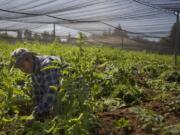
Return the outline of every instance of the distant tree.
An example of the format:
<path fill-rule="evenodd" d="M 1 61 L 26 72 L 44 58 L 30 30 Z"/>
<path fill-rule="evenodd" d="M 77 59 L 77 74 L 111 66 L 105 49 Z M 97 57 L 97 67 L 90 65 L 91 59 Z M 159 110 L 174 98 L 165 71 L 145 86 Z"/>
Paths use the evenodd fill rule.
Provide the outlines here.
<path fill-rule="evenodd" d="M 18 30 L 17 33 L 17 38 L 21 40 L 22 38 L 22 34 L 23 34 L 21 30 Z"/>
<path fill-rule="evenodd" d="M 87 37 L 84 33 L 80 32 L 78 34 L 78 39 L 81 40 L 85 40 Z"/>
<path fill-rule="evenodd" d="M 102 36 L 94 33 L 93 33 L 92 33 L 91 37 L 94 38 L 95 38 Z"/>
<path fill-rule="evenodd" d="M 169 35 L 171 45 L 174 47 L 175 44 L 176 34 L 178 31 L 178 44 L 180 49 L 180 23 L 179 21 L 179 23 L 175 23 L 172 28 L 170 33 L 170 37 Z M 179 29 L 177 29 L 177 25 L 179 25 L 178 27 Z"/>
<path fill-rule="evenodd" d="M 67 42 L 70 42 L 71 40 L 71 33 L 69 31 L 67 38 Z"/>
<path fill-rule="evenodd" d="M 53 42 L 56 40 L 56 33 L 55 35 L 54 31 L 50 33 L 49 36 L 48 41 Z"/>
<path fill-rule="evenodd" d="M 0 36 L 4 38 L 8 38 L 9 36 L 7 32 L 2 32 L 1 34 L 0 32 Z"/>
<path fill-rule="evenodd" d="M 54 41 L 52 42 L 57 45 L 58 44 L 60 43 L 60 36 L 56 36 Z"/>
<path fill-rule="evenodd" d="M 106 29 L 105 29 L 102 34 L 102 36 L 111 36 L 113 32 L 114 31 L 110 28 Z M 97 34 L 96 36 L 98 36 Z"/>
<path fill-rule="evenodd" d="M 110 27 L 108 30 L 108 34 L 107 32 L 108 35 L 112 35 L 112 31 Z"/>
<path fill-rule="evenodd" d="M 144 38 L 140 36 L 137 36 L 132 39 L 134 40 L 141 43 L 147 44 L 151 43 L 155 43 L 156 42 L 151 41 L 148 39 Z M 164 39 L 163 38 L 163 40 L 164 40 Z"/>
<path fill-rule="evenodd" d="M 128 37 L 127 32 L 126 31 L 122 29 L 121 25 L 119 24 L 114 30 L 112 34 L 113 36 L 117 36 L 121 37 L 121 45 L 123 49 L 124 43 L 124 39 Z"/>
<path fill-rule="evenodd" d="M 120 36 L 122 33 L 122 29 L 120 23 L 114 30 L 112 34 L 115 36 Z"/>
<path fill-rule="evenodd" d="M 46 31 L 41 34 L 41 39 L 44 41 L 50 41 L 51 37 L 51 34 L 50 36 L 49 32 Z"/>
<path fill-rule="evenodd" d="M 24 38 L 28 40 L 32 40 L 32 32 L 29 30 L 25 30 L 24 33 Z"/>
<path fill-rule="evenodd" d="M 171 42 L 169 37 L 162 37 L 159 42 L 160 44 L 161 45 L 166 46 L 170 46 Z"/>
<path fill-rule="evenodd" d="M 172 27 L 170 33 L 171 34 L 167 37 L 162 37 L 159 42 L 160 44 L 160 45 L 164 46 L 168 46 L 172 48 L 173 50 L 175 43 L 176 36 L 177 30 L 177 23 L 175 23 Z M 178 36 L 178 40 L 179 47 L 180 49 L 180 22 L 179 25 L 178 23 L 179 27 L 178 34 L 179 32 Z"/>
<path fill-rule="evenodd" d="M 33 36 L 33 39 L 37 41 L 40 41 L 41 39 L 41 35 L 40 35 L 37 33 L 36 32 Z"/>
<path fill-rule="evenodd" d="M 78 34 L 78 43 L 83 44 L 85 42 L 83 41 L 87 39 L 87 37 L 84 33 L 80 32 Z"/>
<path fill-rule="evenodd" d="M 108 36 L 108 31 L 106 30 L 104 30 L 102 34 L 102 36 Z"/>
<path fill-rule="evenodd" d="M 122 29 L 121 25 L 119 24 L 114 30 L 112 34 L 113 35 L 115 36 L 128 37 L 127 32 L 126 31 Z"/>

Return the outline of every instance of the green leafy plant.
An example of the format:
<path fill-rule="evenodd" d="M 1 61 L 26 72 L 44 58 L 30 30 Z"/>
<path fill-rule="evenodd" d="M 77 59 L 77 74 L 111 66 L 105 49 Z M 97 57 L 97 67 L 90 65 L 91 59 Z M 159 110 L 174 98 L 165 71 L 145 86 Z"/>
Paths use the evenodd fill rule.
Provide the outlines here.
<path fill-rule="evenodd" d="M 62 45 L 57 43 L 56 41 L 52 44 L 43 45 L 43 44 L 36 42 L 31 43 L 27 42 L 23 44 L 20 42 L 13 45 L 3 41 L 0 41 L 0 105 L 0 134 L 5 135 L 50 135 L 78 135 L 99 134 L 95 131 L 100 125 L 97 115 L 98 112 L 116 111 L 117 108 L 138 105 L 146 99 L 153 99 L 163 101 L 169 97 L 167 92 L 174 91 L 178 94 L 179 89 L 180 89 L 178 80 L 179 74 L 171 65 L 171 58 L 170 56 L 123 50 L 107 47 L 88 46 L 85 42 L 86 37 L 80 32 L 77 46 L 71 45 Z M 61 64 L 58 64 L 55 60 L 52 66 L 47 67 L 43 70 L 47 70 L 53 68 L 59 68 L 61 76 L 60 80 L 63 84 L 58 94 L 58 99 L 56 109 L 49 117 L 42 122 L 35 120 L 31 126 L 26 126 L 26 122 L 32 117 L 28 117 L 31 113 L 33 106 L 31 92 L 31 81 L 30 76 L 24 74 L 15 68 L 10 71 L 9 64 L 11 60 L 10 57 L 10 52 L 19 47 L 25 47 L 40 54 L 61 56 Z M 163 124 L 165 120 L 163 116 L 159 115 L 149 109 L 136 108 L 135 111 L 143 123 L 142 129 L 149 129 L 153 132 L 161 132 L 165 134 L 176 134 L 178 127 L 177 125 L 172 126 Z M 113 125 L 118 128 L 129 128 L 131 124 L 128 119 L 124 118 L 114 119 Z M 168 105 L 172 112 L 179 112 L 179 101 L 174 100 Z M 53 85 L 51 88 L 57 90 Z M 162 94 L 155 95 L 160 92 Z M 152 95 L 149 91 L 153 92 Z M 149 94 L 143 94 L 147 92 Z M 150 94 L 151 98 L 148 97 Z"/>

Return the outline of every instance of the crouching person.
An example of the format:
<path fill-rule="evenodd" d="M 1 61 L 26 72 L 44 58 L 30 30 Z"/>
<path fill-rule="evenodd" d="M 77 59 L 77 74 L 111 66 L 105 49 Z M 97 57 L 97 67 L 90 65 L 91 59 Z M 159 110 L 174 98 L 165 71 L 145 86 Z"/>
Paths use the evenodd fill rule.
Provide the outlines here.
<path fill-rule="evenodd" d="M 55 106 L 57 98 L 57 92 L 61 85 L 60 82 L 60 75 L 58 66 L 53 66 L 58 64 L 56 63 L 61 63 L 61 59 L 59 57 L 51 56 L 40 56 L 33 52 L 31 52 L 24 48 L 19 48 L 12 52 L 12 56 L 15 61 L 14 62 L 14 66 L 15 68 L 19 68 L 21 71 L 31 75 L 32 79 L 32 96 L 34 100 L 34 105 L 35 105 L 33 110 L 32 113 L 33 118 L 39 120 L 43 120 L 49 113 L 49 112 L 53 110 Z"/>

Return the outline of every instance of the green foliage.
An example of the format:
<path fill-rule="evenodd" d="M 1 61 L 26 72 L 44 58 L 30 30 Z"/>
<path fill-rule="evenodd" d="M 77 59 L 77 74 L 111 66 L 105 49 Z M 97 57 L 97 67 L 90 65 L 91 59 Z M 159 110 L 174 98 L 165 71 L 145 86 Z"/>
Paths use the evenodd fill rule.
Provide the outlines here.
<path fill-rule="evenodd" d="M 178 71 L 167 71 L 169 72 L 165 72 L 160 76 L 163 78 L 167 81 L 171 83 L 173 82 L 180 83 L 180 72 Z"/>
<path fill-rule="evenodd" d="M 120 119 L 113 122 L 114 125 L 120 128 L 128 127 L 129 123 L 129 121 L 124 118 L 120 118 Z"/>
<path fill-rule="evenodd" d="M 169 110 L 174 112 L 178 114 L 179 116 L 180 112 L 180 96 L 177 96 L 176 98 L 168 103 L 169 109 Z"/>
<path fill-rule="evenodd" d="M 165 135 L 176 135 L 180 134 L 180 124 L 175 124 L 177 125 L 173 125 L 165 127 L 163 133 Z"/>
<path fill-rule="evenodd" d="M 66 45 L 61 45 L 56 42 L 48 45 L 43 45 L 37 42 L 32 44 L 27 42 L 22 45 L 22 43 L 17 43 L 13 45 L 1 41 L 0 48 L 0 117 L 0 134 L 19 135 L 47 135 L 51 134 L 56 135 L 83 135 L 94 134 L 94 130 L 99 127 L 99 121 L 95 114 L 97 112 L 101 111 L 114 110 L 119 107 L 129 105 L 135 105 L 149 98 L 145 93 L 147 88 L 158 92 L 171 90 L 178 91 L 180 88 L 177 82 L 177 76 L 175 73 L 176 79 L 171 85 L 162 74 L 170 71 L 177 72 L 171 65 L 171 57 L 163 55 L 153 54 L 148 54 L 145 52 L 136 52 L 104 47 L 86 46 L 83 42 L 86 38 L 80 35 L 78 46 Z M 50 115 L 44 122 L 34 121 L 31 126 L 27 126 L 26 122 L 32 118 L 27 116 L 31 114 L 33 106 L 31 94 L 31 81 L 30 77 L 15 69 L 10 72 L 9 64 L 11 60 L 10 58 L 10 54 L 14 49 L 19 47 L 23 47 L 43 55 L 51 55 L 62 56 L 61 63 L 60 65 L 56 62 L 52 65 L 43 69 L 46 70 L 53 68 L 59 68 L 61 76 L 62 86 L 58 94 L 58 100 L 54 114 Z M 157 115 L 150 111 L 139 109 L 138 113 L 143 121 L 145 121 L 150 125 L 163 123 L 164 119 L 161 115 Z M 126 127 L 130 124 L 128 120 L 122 118 L 113 122 L 118 127 Z M 160 100 L 167 96 L 162 94 Z M 52 89 L 56 90 L 56 88 L 52 86 Z M 175 102 L 171 106 L 177 105 Z M 175 110 L 178 111 L 178 105 Z M 160 98 L 158 96 L 155 100 Z M 149 127 L 146 124 L 145 127 Z"/>
<path fill-rule="evenodd" d="M 147 132 L 153 133 L 153 131 L 154 131 L 158 132 L 163 130 L 163 126 L 165 125 L 163 125 L 165 121 L 164 117 L 161 115 L 159 115 L 152 111 L 152 110 L 140 108 L 141 107 L 136 107 L 135 109 L 135 106 L 132 110 L 134 113 L 135 111 L 136 115 L 137 113 L 141 121 L 143 121 L 144 125 L 143 123 L 142 129 L 143 129 Z M 155 127 L 157 126 L 157 124 L 159 128 L 153 128 Z"/>

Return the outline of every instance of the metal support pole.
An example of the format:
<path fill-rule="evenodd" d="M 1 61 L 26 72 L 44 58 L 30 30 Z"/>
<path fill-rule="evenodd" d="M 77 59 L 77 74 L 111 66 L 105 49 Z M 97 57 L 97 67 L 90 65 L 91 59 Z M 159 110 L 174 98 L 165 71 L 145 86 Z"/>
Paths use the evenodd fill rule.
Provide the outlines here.
<path fill-rule="evenodd" d="M 176 20 L 176 33 L 175 40 L 174 53 L 174 63 L 176 67 L 177 63 L 178 57 L 177 59 L 178 55 L 177 52 L 178 54 L 178 45 L 179 43 L 178 42 L 179 38 L 178 40 L 179 30 L 179 12 L 177 12 L 176 17 L 177 17 Z"/>

